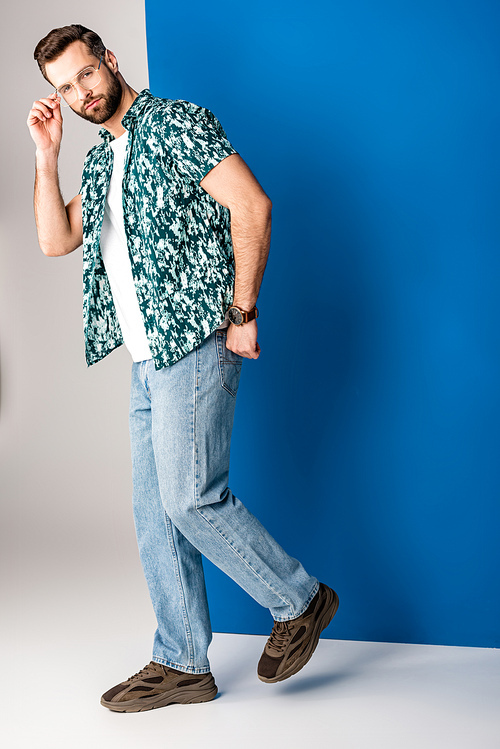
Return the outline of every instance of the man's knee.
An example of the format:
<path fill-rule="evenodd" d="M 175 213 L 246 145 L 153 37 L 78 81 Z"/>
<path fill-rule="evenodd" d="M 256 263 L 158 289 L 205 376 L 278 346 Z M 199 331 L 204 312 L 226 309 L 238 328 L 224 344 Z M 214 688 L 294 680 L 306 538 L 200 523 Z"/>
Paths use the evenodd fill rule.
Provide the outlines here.
<path fill-rule="evenodd" d="M 172 485 L 163 497 L 163 501 L 166 513 L 179 530 L 183 532 L 204 522 L 203 513 L 198 511 L 208 506 L 218 506 L 231 500 L 233 496 L 227 484 L 224 488 L 212 487 L 207 490 L 187 493 L 178 486 L 177 491 Z"/>

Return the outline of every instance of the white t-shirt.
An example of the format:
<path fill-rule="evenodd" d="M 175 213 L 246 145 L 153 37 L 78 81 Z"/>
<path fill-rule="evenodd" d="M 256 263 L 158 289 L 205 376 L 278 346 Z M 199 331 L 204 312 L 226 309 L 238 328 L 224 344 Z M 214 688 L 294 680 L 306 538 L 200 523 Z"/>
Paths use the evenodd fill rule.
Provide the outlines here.
<path fill-rule="evenodd" d="M 134 283 L 124 227 L 122 197 L 122 183 L 124 171 L 124 163 L 128 137 L 128 130 L 123 135 L 111 141 L 110 145 L 114 153 L 113 169 L 107 195 L 100 242 L 103 261 L 109 280 L 118 319 L 125 344 L 135 362 L 152 358 Z"/>

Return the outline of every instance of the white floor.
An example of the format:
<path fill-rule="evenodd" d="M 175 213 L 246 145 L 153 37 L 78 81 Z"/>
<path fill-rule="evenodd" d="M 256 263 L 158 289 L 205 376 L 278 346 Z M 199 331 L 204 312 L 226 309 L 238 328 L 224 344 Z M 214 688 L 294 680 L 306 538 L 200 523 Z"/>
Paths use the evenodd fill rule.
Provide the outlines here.
<path fill-rule="evenodd" d="M 109 654 L 109 641 L 104 636 L 100 651 L 97 640 L 91 636 L 78 654 L 70 644 L 71 638 L 57 639 L 57 628 L 47 626 L 36 634 L 44 639 L 44 649 L 28 658 L 30 642 L 24 627 L 19 640 L 3 641 L 1 746 L 10 749 L 123 749 L 150 747 L 185 749 L 272 749 L 279 747 L 312 749 L 315 745 L 333 749 L 495 749 L 500 747 L 500 650 L 322 640 L 313 658 L 300 674 L 281 684 L 265 685 L 256 678 L 255 668 L 266 638 L 262 636 L 216 634 L 209 654 L 220 693 L 215 701 L 201 705 L 168 707 L 139 714 L 114 714 L 99 705 L 99 694 L 141 668 L 150 657 L 145 653 L 143 637 L 127 644 L 118 639 L 116 651 Z"/>

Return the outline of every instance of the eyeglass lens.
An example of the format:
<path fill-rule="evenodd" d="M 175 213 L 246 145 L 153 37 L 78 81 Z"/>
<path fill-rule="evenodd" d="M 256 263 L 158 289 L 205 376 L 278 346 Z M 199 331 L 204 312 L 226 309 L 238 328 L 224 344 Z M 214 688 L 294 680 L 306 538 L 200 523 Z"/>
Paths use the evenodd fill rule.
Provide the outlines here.
<path fill-rule="evenodd" d="M 78 86 L 86 90 L 89 90 L 95 87 L 101 80 L 99 73 L 95 68 L 89 67 L 80 72 L 74 80 Z M 63 105 L 68 105 L 73 103 L 77 97 L 77 90 L 73 83 L 68 83 L 57 89 L 57 94 L 61 97 Z"/>

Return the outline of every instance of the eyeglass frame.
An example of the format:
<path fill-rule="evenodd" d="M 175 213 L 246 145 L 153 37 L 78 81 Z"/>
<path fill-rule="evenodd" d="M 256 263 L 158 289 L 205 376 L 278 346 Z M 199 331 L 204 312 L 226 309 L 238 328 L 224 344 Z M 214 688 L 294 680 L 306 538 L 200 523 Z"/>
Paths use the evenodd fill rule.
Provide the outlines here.
<path fill-rule="evenodd" d="M 80 75 L 90 68 L 94 70 L 99 76 L 99 81 L 94 85 L 99 85 L 102 79 L 98 72 L 101 66 L 101 63 L 105 52 L 101 54 L 97 70 L 94 66 L 88 66 L 84 68 L 77 74 L 71 79 L 63 84 L 60 88 L 55 88 L 55 94 L 60 97 L 61 101 L 61 106 L 65 107 L 69 107 L 78 97 L 78 92 L 75 87 L 73 83 Z M 70 104 L 60 92 L 59 94 L 59 89 L 70 84 L 72 88 L 75 93 L 75 97 Z M 82 88 L 85 90 L 93 90 L 91 89 L 86 89 L 84 85 L 78 84 Z"/>

